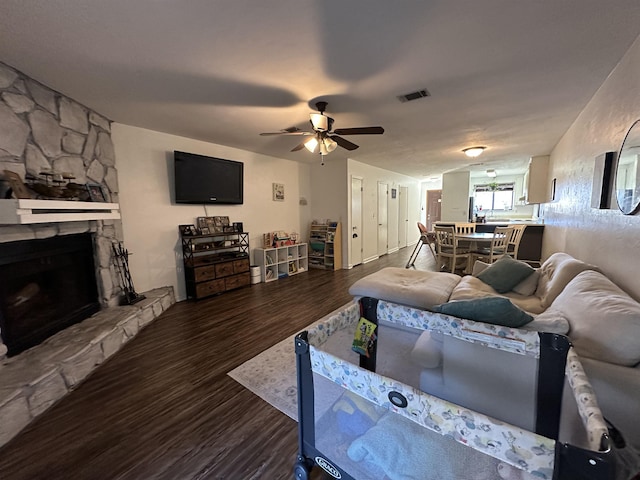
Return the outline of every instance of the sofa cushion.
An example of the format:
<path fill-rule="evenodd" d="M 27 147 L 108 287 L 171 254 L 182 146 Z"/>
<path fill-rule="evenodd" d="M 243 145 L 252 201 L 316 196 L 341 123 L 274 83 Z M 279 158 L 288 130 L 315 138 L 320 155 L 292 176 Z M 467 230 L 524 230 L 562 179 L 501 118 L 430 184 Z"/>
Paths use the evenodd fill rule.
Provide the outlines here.
<path fill-rule="evenodd" d="M 551 255 L 542 265 L 540 269 L 540 277 L 535 295 L 541 299 L 542 306 L 544 309 L 548 308 L 569 282 L 578 274 L 586 270 L 599 270 L 598 268 L 578 260 L 565 253 L 558 252 Z"/>
<path fill-rule="evenodd" d="M 497 293 L 494 289 L 477 278 L 470 275 L 465 275 L 460 281 L 453 290 L 449 299 L 450 301 L 455 300 L 467 300 L 495 296 L 499 296 L 507 298 L 515 305 L 519 308 L 533 314 L 539 314 L 545 310 L 542 306 L 539 298 L 534 295 L 530 296 L 524 296 L 513 291 L 502 294 Z"/>
<path fill-rule="evenodd" d="M 511 291 L 524 296 L 533 296 L 535 293 L 540 275 L 538 270 L 534 268 L 534 272 L 512 288 Z M 476 260 L 473 267 L 472 276 L 476 277 L 487 268 L 491 266 L 491 264 Z"/>
<path fill-rule="evenodd" d="M 521 327 L 522 329 L 527 330 L 554 333 L 564 335 L 568 335 L 570 328 L 569 321 L 563 313 L 551 307 L 542 313 L 535 316 L 533 321 Z"/>
<path fill-rule="evenodd" d="M 516 260 L 508 256 L 503 256 L 476 276 L 485 283 L 491 286 L 499 293 L 505 293 L 509 291 L 532 274 L 534 270 L 531 266 L 524 262 Z"/>
<path fill-rule="evenodd" d="M 418 308 L 429 308 L 434 305 L 442 303 L 448 300 L 453 289 L 460 280 L 459 276 L 451 273 L 439 272 L 420 271 L 396 267 L 386 267 L 357 281 L 349 289 L 349 293 L 354 296 L 368 296 L 400 304 L 412 306 Z"/>
<path fill-rule="evenodd" d="M 516 328 L 520 327 L 532 321 L 534 317 L 516 307 L 508 298 L 498 296 L 468 300 L 452 301 L 439 305 L 433 306 L 432 311 L 466 319 Z"/>
<path fill-rule="evenodd" d="M 634 366 L 640 362 L 640 305 L 600 272 L 587 270 L 577 275 L 556 298 L 552 305 L 553 309 L 562 311 L 569 321 L 570 325 L 569 336 L 577 352 L 581 356 L 625 366 Z"/>
<path fill-rule="evenodd" d="M 533 296 L 537 289 L 538 283 L 540 276 L 538 269 L 534 269 L 534 272 L 522 281 L 512 288 L 512 291 L 521 295 L 526 296 Z"/>

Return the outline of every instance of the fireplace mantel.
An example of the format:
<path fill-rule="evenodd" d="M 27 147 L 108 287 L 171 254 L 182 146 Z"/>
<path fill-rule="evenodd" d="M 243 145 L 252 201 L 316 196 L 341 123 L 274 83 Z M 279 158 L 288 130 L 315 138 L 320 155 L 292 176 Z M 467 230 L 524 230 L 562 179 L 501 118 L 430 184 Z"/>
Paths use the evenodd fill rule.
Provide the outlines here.
<path fill-rule="evenodd" d="M 88 202 L 57 200 L 12 199 L 0 199 L 0 225 L 35 224 L 42 223 L 65 222 L 96 220 L 120 219 L 119 204 L 115 203 Z"/>

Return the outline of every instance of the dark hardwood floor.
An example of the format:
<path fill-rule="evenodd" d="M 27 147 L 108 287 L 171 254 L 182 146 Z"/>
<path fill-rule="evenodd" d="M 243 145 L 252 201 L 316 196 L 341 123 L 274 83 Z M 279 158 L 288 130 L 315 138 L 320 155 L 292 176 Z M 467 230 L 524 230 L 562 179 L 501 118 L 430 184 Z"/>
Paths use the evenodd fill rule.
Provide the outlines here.
<path fill-rule="evenodd" d="M 181 302 L 173 306 L 94 372 L 82 385 L 37 419 L 0 451 L 0 480 L 30 479 L 233 479 L 244 480 L 267 479 L 291 479 L 297 448 L 297 424 L 230 378 L 227 372 L 281 340 L 349 301 L 348 287 L 358 279 L 387 266 L 404 266 L 412 250 L 412 246 L 353 269 L 334 272 L 316 270 L 272 283 L 255 285 L 196 302 Z M 424 246 L 415 265 L 420 270 L 434 269 L 434 260 Z"/>

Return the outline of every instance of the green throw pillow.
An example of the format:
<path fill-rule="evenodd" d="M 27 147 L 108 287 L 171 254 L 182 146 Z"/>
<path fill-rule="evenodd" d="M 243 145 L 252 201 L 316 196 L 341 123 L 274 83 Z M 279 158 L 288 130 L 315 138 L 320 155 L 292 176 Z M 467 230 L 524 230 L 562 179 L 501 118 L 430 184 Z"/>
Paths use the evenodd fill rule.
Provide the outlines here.
<path fill-rule="evenodd" d="M 517 307 L 507 298 L 503 297 L 485 297 L 480 299 L 451 301 L 432 307 L 432 311 L 454 316 L 460 318 L 516 328 L 518 328 L 532 321 L 533 317 Z"/>
<path fill-rule="evenodd" d="M 477 278 L 494 288 L 499 293 L 505 293 L 510 291 L 522 281 L 529 276 L 535 271 L 531 266 L 524 262 L 516 260 L 508 256 L 504 256 L 477 275 Z"/>

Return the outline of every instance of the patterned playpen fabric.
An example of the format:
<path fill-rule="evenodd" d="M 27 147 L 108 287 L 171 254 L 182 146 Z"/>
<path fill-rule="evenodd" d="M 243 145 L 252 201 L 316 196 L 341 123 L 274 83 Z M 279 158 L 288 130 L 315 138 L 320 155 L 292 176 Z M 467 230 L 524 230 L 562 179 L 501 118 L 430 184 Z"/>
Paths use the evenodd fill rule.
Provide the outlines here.
<path fill-rule="evenodd" d="M 553 479 L 556 444 L 555 440 L 479 413 L 434 396 L 392 378 L 371 372 L 337 356 L 323 351 L 322 346 L 337 330 L 354 329 L 361 316 L 359 303 L 355 302 L 308 331 L 311 371 L 376 405 L 401 416 L 430 431 L 453 439 L 460 444 L 543 479 Z M 415 329 L 436 331 L 476 344 L 534 358 L 539 358 L 540 342 L 539 333 L 459 319 L 442 314 L 420 310 L 379 300 L 377 307 L 378 319 L 394 324 Z M 602 446 L 602 440 L 607 430 L 592 389 L 575 353 L 571 347 L 566 364 L 566 375 L 589 440 L 589 448 L 597 452 Z M 407 406 L 401 407 L 391 402 L 388 395 L 395 391 L 407 400 Z"/>

